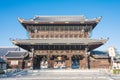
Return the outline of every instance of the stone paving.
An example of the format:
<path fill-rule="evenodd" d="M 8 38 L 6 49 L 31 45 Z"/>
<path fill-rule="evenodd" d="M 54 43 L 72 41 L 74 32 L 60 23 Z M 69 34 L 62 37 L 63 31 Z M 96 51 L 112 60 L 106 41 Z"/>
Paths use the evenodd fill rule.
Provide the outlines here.
<path fill-rule="evenodd" d="M 66 70 L 60 69 L 62 70 L 24 70 L 20 72 L 13 74 L 9 77 L 4 78 L 0 78 L 0 80 L 120 80 L 120 75 L 116 75 L 110 74 L 112 73 L 108 70 L 99 70 L 101 69 L 97 70 L 83 70 L 77 69 L 73 70 L 69 69 L 70 70 Z"/>

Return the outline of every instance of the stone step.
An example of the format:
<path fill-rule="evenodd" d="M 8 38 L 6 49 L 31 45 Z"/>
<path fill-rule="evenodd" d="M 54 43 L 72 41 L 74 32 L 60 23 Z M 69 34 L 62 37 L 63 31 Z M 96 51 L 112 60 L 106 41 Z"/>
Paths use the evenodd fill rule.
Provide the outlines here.
<path fill-rule="evenodd" d="M 112 77 L 106 73 L 106 70 L 29 70 L 25 71 L 26 70 L 22 71 L 21 72 L 21 73 L 16 74 L 18 75 L 12 76 L 9 78 L 3 78 L 5 79 L 1 78 L 0 80 L 115 80 L 113 79 L 112 78 Z M 120 77 L 116 78 L 114 79 L 116 80 L 120 80 Z"/>
<path fill-rule="evenodd" d="M 0 79 L 1 80 L 14 80 L 12 79 L 17 80 L 110 80 L 109 77 L 89 77 L 85 76 L 87 77 L 24 77 L 12 78 Z"/>
<path fill-rule="evenodd" d="M 43 70 L 28 70 L 28 72 L 99 72 L 104 70 L 97 69 L 97 70 L 90 70 L 88 69 L 88 70 L 80 70 L 80 69 L 76 69 L 74 70 L 74 69 L 65 70 L 67 69 L 47 70 L 47 69 L 43 69 Z M 105 70 L 104 71 L 105 71 Z"/>

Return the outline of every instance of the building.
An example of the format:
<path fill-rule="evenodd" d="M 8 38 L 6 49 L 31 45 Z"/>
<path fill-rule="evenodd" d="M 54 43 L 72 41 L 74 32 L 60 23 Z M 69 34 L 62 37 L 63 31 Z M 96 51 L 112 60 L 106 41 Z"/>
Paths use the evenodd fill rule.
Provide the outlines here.
<path fill-rule="evenodd" d="M 18 18 L 19 21 L 22 25 L 27 31 L 29 36 L 29 39 L 12 40 L 12 43 L 32 53 L 32 61 L 31 61 L 33 69 L 48 68 L 77 68 L 84 69 L 89 68 L 88 53 L 89 52 L 99 47 L 105 43 L 106 43 L 107 40 L 105 39 L 91 39 L 91 33 L 92 31 L 100 21 L 101 19 L 101 17 L 90 19 L 89 19 L 84 16 L 35 16 L 33 19 L 27 20 L 20 18 Z"/>
<path fill-rule="evenodd" d="M 4 59 L 5 55 L 8 53 L 6 52 L 13 51 L 19 51 L 21 49 L 19 47 L 11 46 L 0 46 L 0 57 Z"/>
<path fill-rule="evenodd" d="M 89 61 L 90 65 L 90 68 L 102 68 L 107 69 L 111 68 L 111 59 L 109 55 L 108 51 L 91 51 L 90 54 L 89 59 L 90 63 Z"/>
<path fill-rule="evenodd" d="M 7 69 L 8 67 L 6 66 L 8 66 L 5 55 L 10 51 L 17 51 L 21 50 L 17 47 L 9 46 L 0 46 L 0 69 Z"/>
<path fill-rule="evenodd" d="M 8 68 L 11 69 L 19 69 L 30 68 L 31 67 L 31 63 L 30 58 L 28 52 L 22 51 L 10 51 L 4 56 L 6 57 L 6 61 L 8 65 Z"/>

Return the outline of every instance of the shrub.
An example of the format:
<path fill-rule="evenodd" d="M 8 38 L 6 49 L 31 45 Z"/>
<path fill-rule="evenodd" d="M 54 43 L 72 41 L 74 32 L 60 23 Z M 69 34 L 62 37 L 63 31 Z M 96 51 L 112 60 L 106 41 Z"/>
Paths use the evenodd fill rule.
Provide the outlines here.
<path fill-rule="evenodd" d="M 113 72 L 113 74 L 119 74 L 120 73 L 120 69 L 114 69 Z"/>

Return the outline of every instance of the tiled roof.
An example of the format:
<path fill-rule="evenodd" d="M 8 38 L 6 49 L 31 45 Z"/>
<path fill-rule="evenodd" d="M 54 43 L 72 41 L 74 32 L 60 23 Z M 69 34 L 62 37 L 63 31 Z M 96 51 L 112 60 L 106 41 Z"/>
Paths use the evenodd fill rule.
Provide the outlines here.
<path fill-rule="evenodd" d="M 25 21 L 29 21 L 42 22 L 83 22 L 81 21 L 92 22 L 92 21 L 99 22 L 101 19 L 101 17 L 90 19 L 89 19 L 82 15 L 78 16 L 36 16 L 32 19 L 28 20 L 25 20 L 21 18 L 19 18 L 17 19 L 21 22 Z"/>
<path fill-rule="evenodd" d="M 2 47 L 1 45 L 0 50 L 0 57 L 1 57 L 5 56 L 8 51 L 19 51 L 19 48 L 17 47 Z"/>
<path fill-rule="evenodd" d="M 91 51 L 90 55 L 94 57 L 95 58 L 109 58 L 109 55 L 107 51 Z"/>
<path fill-rule="evenodd" d="M 11 41 L 15 44 L 30 44 L 34 45 L 39 44 L 50 44 L 48 45 L 55 44 L 66 44 L 70 45 L 68 44 L 74 44 L 72 45 L 77 44 L 89 45 L 94 44 L 103 44 L 108 40 L 104 39 L 95 39 L 81 38 L 83 39 L 79 38 L 80 39 L 72 38 L 59 38 L 61 39 L 55 38 L 54 39 L 53 38 L 49 39 L 30 39 L 16 40 Z"/>
<path fill-rule="evenodd" d="M 9 51 L 6 55 L 5 57 L 8 58 L 24 58 L 29 54 L 27 52 L 19 51 Z"/>
<path fill-rule="evenodd" d="M 85 16 L 37 16 L 32 20 L 37 21 L 44 22 L 45 21 L 49 21 L 47 22 L 52 21 L 82 21 L 86 19 Z"/>

